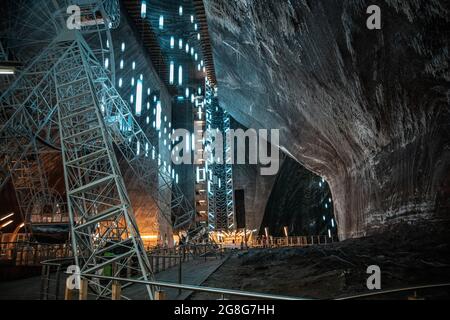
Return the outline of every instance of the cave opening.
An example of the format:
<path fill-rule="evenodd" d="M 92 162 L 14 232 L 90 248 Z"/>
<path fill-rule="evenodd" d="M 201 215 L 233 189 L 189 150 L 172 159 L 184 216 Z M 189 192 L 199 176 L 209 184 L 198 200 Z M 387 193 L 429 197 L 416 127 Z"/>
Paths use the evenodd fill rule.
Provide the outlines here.
<path fill-rule="evenodd" d="M 336 221 L 334 216 L 332 196 L 328 185 L 324 179 L 316 175 L 288 157 L 286 157 L 282 165 L 280 172 L 277 177 L 267 203 L 259 234 L 261 236 L 265 234 L 267 228 L 270 235 L 277 237 L 283 237 L 288 235 L 297 236 L 327 236 L 331 239 L 337 239 L 338 234 Z"/>

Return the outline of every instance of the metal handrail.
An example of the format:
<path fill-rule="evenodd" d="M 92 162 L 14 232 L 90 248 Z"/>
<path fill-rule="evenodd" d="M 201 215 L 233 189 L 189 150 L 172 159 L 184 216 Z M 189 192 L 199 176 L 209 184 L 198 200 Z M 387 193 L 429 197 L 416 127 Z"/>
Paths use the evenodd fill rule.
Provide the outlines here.
<path fill-rule="evenodd" d="M 61 272 L 63 272 L 62 267 L 71 265 L 75 262 L 73 256 L 68 258 L 53 259 L 40 262 L 42 266 L 40 295 L 41 300 L 48 300 L 49 297 L 54 297 L 57 301 L 59 298 L 60 286 L 61 276 Z M 55 284 L 54 285 L 54 293 L 50 293 L 51 283 Z M 52 279 L 51 274 L 54 273 L 54 277 Z"/>
<path fill-rule="evenodd" d="M 82 277 L 101 279 L 122 282 L 141 284 L 146 285 L 190 291 L 212 293 L 222 295 L 237 296 L 251 298 L 256 298 L 268 300 L 284 300 L 288 301 L 311 300 L 315 300 L 315 299 L 268 294 L 250 292 L 201 286 L 180 284 L 157 281 L 149 281 L 123 278 L 103 276 L 99 275 L 87 274 Z M 439 284 L 417 286 L 402 288 L 380 291 L 332 299 L 338 301 L 351 300 L 382 295 L 404 292 L 418 290 L 430 289 L 437 288 L 450 287 L 450 283 L 443 283 Z M 44 261 L 40 263 L 44 265 L 60 266 L 69 261 L 73 260 L 73 258 L 67 258 L 65 259 Z M 61 261 L 58 265 L 57 261 Z"/>
<path fill-rule="evenodd" d="M 313 300 L 311 299 L 303 298 L 277 295 L 248 292 L 228 289 L 223 289 L 208 287 L 170 283 L 157 281 L 150 281 L 131 279 L 104 276 L 91 274 L 86 274 L 82 277 L 87 277 L 93 279 L 100 279 L 113 281 L 133 283 L 161 287 L 176 289 L 180 289 L 188 291 L 201 292 L 213 293 L 221 295 L 225 295 L 245 297 L 250 298 L 256 298 L 268 300 L 287 300 L 291 301 L 306 300 Z"/>
<path fill-rule="evenodd" d="M 60 266 L 64 265 L 64 262 L 74 261 L 74 257 L 66 257 L 68 258 L 56 259 L 52 259 L 40 262 L 40 264 L 44 265 L 55 266 Z M 59 262 L 61 263 L 58 263 Z"/>
<path fill-rule="evenodd" d="M 428 289 L 447 287 L 450 287 L 450 283 L 441 283 L 443 284 L 426 285 L 420 286 L 410 287 L 395 289 L 380 291 L 369 293 L 357 295 L 334 299 L 340 301 L 346 300 L 350 300 L 368 297 L 371 297 L 381 295 L 411 291 L 417 290 Z"/>

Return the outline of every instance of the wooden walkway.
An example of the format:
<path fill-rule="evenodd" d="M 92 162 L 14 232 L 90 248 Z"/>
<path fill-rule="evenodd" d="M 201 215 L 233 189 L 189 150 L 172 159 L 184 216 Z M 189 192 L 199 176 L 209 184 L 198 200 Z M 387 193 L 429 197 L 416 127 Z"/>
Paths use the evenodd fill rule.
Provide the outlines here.
<path fill-rule="evenodd" d="M 214 258 L 210 258 L 206 261 L 200 258 L 198 259 L 184 263 L 182 267 L 182 283 L 189 285 L 202 285 L 226 260 L 226 258 L 218 259 Z M 173 283 L 178 283 L 179 266 L 175 266 L 175 267 L 157 274 L 156 279 L 157 281 Z M 133 300 L 141 300 L 146 298 L 145 288 L 142 286 L 135 286 L 125 290 L 124 290 L 123 294 Z M 166 292 L 168 300 L 186 300 L 193 292 L 184 290 L 179 294 L 178 289 L 164 288 L 160 289 Z"/>
<path fill-rule="evenodd" d="M 5 282 L 0 282 L 0 300 L 40 300 L 40 295 L 41 277 L 33 277 L 31 278 Z M 207 280 L 212 273 L 213 273 L 225 262 L 226 258 L 219 259 L 213 258 L 209 258 L 205 261 L 203 257 L 198 259 L 183 263 L 182 272 L 182 283 L 193 285 L 200 285 Z M 178 283 L 179 266 L 176 266 L 172 268 L 157 274 L 155 279 L 158 281 L 174 283 Z M 131 299 L 142 300 L 147 299 L 144 286 L 135 285 L 124 290 L 123 294 Z M 167 298 L 171 300 L 184 300 L 188 298 L 192 292 L 186 291 L 182 291 L 180 296 L 177 289 L 168 289 L 160 288 L 167 293 Z M 62 277 L 59 292 L 59 298 L 63 300 L 64 294 L 65 277 Z"/>

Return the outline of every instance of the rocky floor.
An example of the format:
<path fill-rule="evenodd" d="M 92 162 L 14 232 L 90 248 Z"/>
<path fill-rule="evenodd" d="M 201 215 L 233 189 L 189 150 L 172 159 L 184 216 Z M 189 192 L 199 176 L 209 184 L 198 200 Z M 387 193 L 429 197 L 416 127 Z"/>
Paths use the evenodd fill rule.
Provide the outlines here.
<path fill-rule="evenodd" d="M 317 246 L 304 248 L 263 249 L 246 252 L 238 252 L 203 284 L 207 286 L 256 292 L 269 293 L 302 297 L 327 299 L 350 296 L 362 293 L 369 293 L 365 282 L 369 276 L 366 272 L 369 265 L 378 265 L 381 269 L 381 285 L 383 290 L 450 282 L 450 244 L 449 225 L 443 223 L 439 225 L 420 227 L 404 226 L 382 234 L 362 239 L 355 239 L 326 246 Z M 437 290 L 419 292 L 424 298 L 450 298 L 450 288 Z M 385 296 L 381 298 L 403 298 L 414 293 L 410 292 L 402 295 Z M 191 299 L 200 299 L 213 298 L 204 294 L 196 294 Z"/>

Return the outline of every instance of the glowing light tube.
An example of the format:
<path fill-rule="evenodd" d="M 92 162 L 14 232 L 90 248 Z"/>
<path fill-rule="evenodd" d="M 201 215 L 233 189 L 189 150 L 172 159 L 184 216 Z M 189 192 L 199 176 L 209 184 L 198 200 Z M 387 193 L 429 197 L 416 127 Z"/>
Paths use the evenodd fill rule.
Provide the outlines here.
<path fill-rule="evenodd" d="M 156 111 L 156 129 L 159 131 L 161 128 L 161 114 L 162 112 L 161 103 L 162 102 L 158 101 Z"/>
<path fill-rule="evenodd" d="M 139 116 L 141 115 L 142 111 L 142 100 L 143 88 L 143 84 L 142 80 L 139 79 L 137 82 L 136 99 L 136 115 Z"/>
<path fill-rule="evenodd" d="M 174 82 L 174 63 L 172 60 L 170 63 L 170 75 L 169 79 L 170 77 L 169 82 L 172 86 Z"/>
<path fill-rule="evenodd" d="M 180 64 L 178 71 L 178 84 L 181 86 L 183 83 L 183 68 Z"/>
<path fill-rule="evenodd" d="M 146 16 L 147 9 L 146 0 L 143 0 L 141 4 L 141 18 L 143 18 L 143 20 Z"/>

